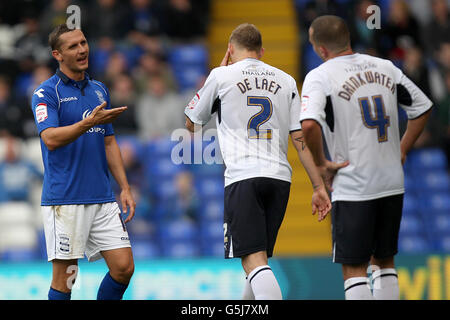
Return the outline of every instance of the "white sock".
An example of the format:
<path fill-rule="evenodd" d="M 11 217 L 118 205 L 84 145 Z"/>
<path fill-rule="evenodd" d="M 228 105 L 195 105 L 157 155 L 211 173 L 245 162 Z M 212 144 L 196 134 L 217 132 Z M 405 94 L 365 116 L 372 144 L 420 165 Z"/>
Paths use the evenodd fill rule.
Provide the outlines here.
<path fill-rule="evenodd" d="M 252 290 L 252 288 L 250 284 L 249 279 L 247 276 L 246 279 L 243 295 L 242 298 L 242 300 L 255 300 L 255 296 Z"/>
<path fill-rule="evenodd" d="M 372 281 L 373 295 L 375 299 L 380 300 L 399 300 L 399 288 L 397 272 L 394 268 L 383 268 L 385 269 L 380 269 L 373 272 L 372 277 Z"/>
<path fill-rule="evenodd" d="M 348 279 L 344 282 L 345 296 L 345 300 L 375 300 L 371 292 L 369 278 L 365 277 L 354 277 Z"/>
<path fill-rule="evenodd" d="M 255 300 L 281 300 L 282 298 L 281 290 L 277 281 L 271 269 L 268 265 L 263 265 L 265 266 L 260 266 L 251 271 L 248 277 L 252 290 L 254 294 Z"/>

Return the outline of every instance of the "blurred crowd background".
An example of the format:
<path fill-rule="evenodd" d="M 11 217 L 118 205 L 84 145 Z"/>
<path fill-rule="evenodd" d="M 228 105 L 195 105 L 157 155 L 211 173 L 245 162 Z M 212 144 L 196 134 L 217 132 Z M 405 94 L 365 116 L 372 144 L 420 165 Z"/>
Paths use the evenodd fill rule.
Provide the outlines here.
<path fill-rule="evenodd" d="M 206 38 L 210 21 L 211 0 L 97 0 L 93 1 L 43 0 L 0 1 L 0 260 L 17 261 L 47 258 L 39 209 L 43 170 L 39 142 L 30 103 L 34 88 L 54 74 L 58 64 L 52 59 L 47 42 L 48 34 L 56 25 L 66 22 L 68 5 L 77 4 L 81 9 L 81 27 L 88 40 L 90 48 L 89 76 L 106 84 L 110 91 L 112 106 L 128 105 L 128 110 L 113 124 L 121 148 L 128 177 L 138 204 L 135 218 L 128 227 L 136 258 L 207 256 L 223 256 L 222 214 L 223 210 L 223 166 L 219 164 L 175 165 L 171 158 L 173 148 L 179 141 L 172 141 L 171 135 L 175 129 L 184 127 L 184 108 L 204 81 L 211 68 Z M 308 42 L 307 31 L 313 19 L 321 14 L 335 14 L 343 17 L 350 25 L 354 50 L 390 59 L 434 101 L 435 107 L 426 131 L 420 138 L 405 168 L 407 195 L 402 233 L 402 250 L 450 250 L 450 238 L 429 239 L 431 234 L 450 234 L 450 210 L 448 165 L 450 157 L 450 26 L 449 3 L 445 0 L 360 0 L 295 0 L 291 8 L 297 11 L 301 54 L 299 86 L 307 72 L 321 63 Z M 367 7 L 375 4 L 380 6 L 382 29 L 367 29 Z M 425 190 L 430 194 L 425 203 L 418 204 L 416 194 Z M 214 138 L 201 144 L 203 148 L 216 143 Z M 406 122 L 405 114 L 400 111 L 402 125 Z M 432 222 L 426 215 L 435 212 Z"/>

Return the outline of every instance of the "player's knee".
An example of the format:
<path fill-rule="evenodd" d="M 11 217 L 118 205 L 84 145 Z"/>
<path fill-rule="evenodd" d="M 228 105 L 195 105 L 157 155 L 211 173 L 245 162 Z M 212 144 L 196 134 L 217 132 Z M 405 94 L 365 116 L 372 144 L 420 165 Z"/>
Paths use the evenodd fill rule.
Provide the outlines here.
<path fill-rule="evenodd" d="M 110 271 L 111 274 L 113 278 L 114 278 L 120 282 L 129 282 L 129 281 L 134 273 L 134 264 L 131 260 L 131 262 L 122 262 L 115 265 Z"/>

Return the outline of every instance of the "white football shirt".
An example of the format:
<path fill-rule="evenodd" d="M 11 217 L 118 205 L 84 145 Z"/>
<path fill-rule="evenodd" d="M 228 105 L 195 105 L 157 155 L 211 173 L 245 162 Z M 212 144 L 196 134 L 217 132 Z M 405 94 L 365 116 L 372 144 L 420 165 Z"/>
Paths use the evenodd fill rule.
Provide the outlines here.
<path fill-rule="evenodd" d="M 417 118 L 432 107 L 432 103 L 418 87 L 410 80 L 390 61 L 363 54 L 352 54 L 331 59 L 309 72 L 305 79 L 302 90 L 302 103 L 300 120 L 315 119 L 321 126 L 332 161 L 341 162 L 349 159 L 349 166 L 339 170 L 333 182 L 332 200 L 363 201 L 404 193 L 404 176 L 401 162 L 400 137 L 398 119 L 398 105 L 405 109 L 409 119 Z"/>
<path fill-rule="evenodd" d="M 185 114 L 193 123 L 203 125 L 208 122 L 213 114 L 217 112 L 216 123 L 220 148 L 226 168 L 225 173 L 225 186 L 241 180 L 257 177 L 268 177 L 290 182 L 292 170 L 287 158 L 289 132 L 302 129 L 299 121 L 300 111 L 300 100 L 295 80 L 288 74 L 257 59 L 248 58 L 230 65 L 213 69 L 204 84 L 185 109 Z"/>

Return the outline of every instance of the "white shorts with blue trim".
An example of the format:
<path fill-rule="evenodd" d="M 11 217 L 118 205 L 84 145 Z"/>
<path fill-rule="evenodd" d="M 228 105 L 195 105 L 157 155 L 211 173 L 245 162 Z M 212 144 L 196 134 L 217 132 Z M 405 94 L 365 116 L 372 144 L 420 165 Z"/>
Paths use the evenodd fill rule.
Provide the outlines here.
<path fill-rule="evenodd" d="M 41 207 L 43 218 L 48 260 L 60 259 L 64 260 L 79 259 L 87 257 L 89 261 L 94 261 L 102 258 L 101 252 L 109 250 L 127 247 L 131 247 L 129 237 L 124 223 L 121 217 L 121 210 L 116 202 L 111 202 L 100 204 L 72 205 L 44 206 Z"/>

